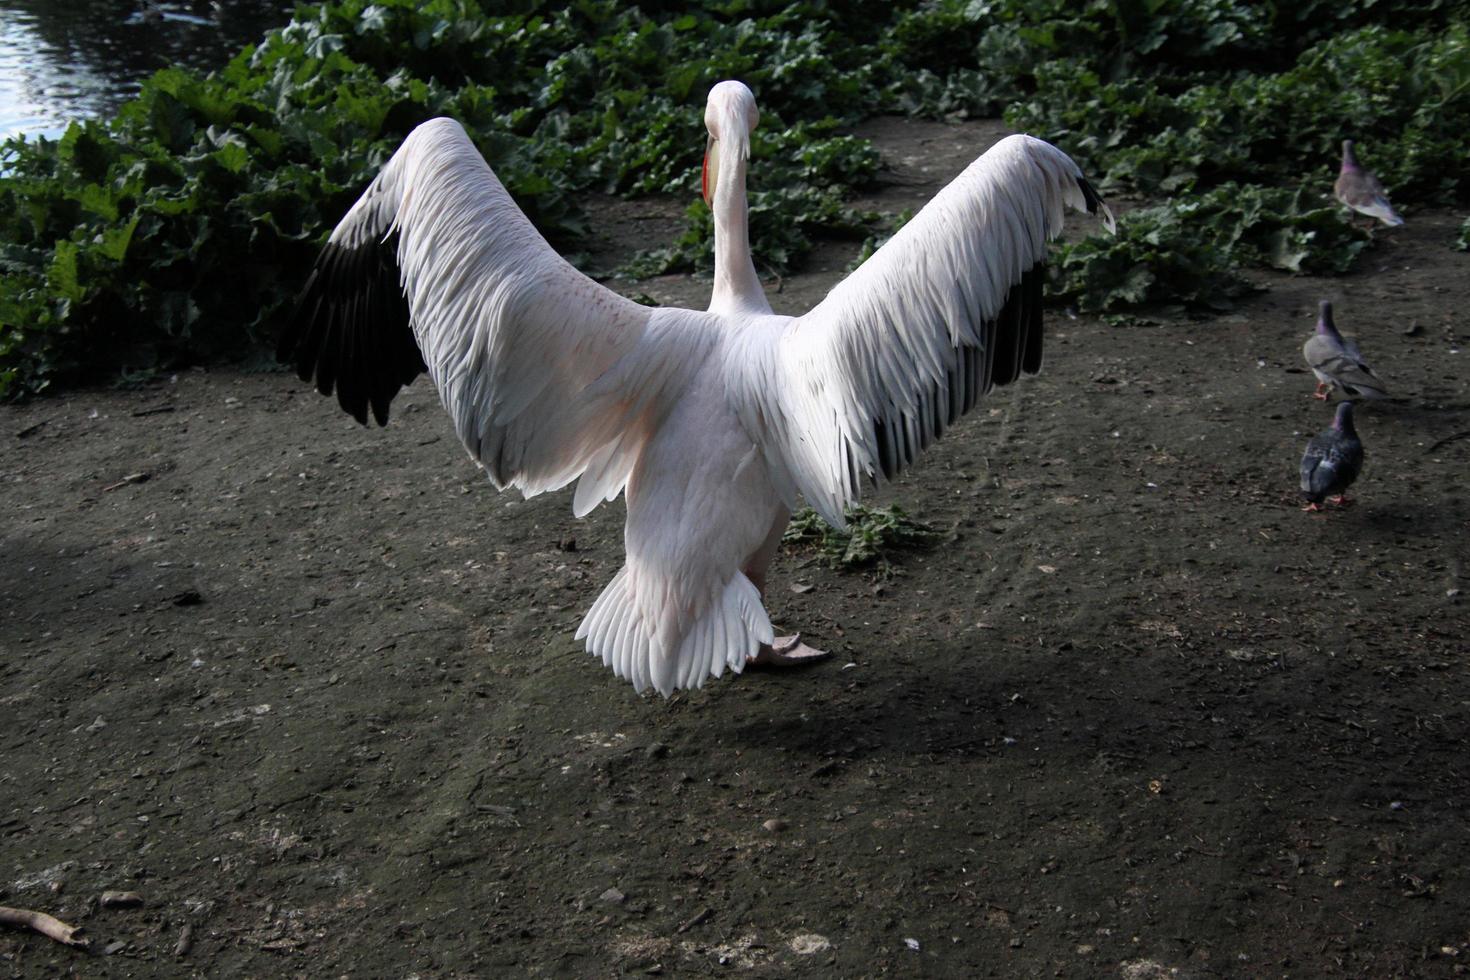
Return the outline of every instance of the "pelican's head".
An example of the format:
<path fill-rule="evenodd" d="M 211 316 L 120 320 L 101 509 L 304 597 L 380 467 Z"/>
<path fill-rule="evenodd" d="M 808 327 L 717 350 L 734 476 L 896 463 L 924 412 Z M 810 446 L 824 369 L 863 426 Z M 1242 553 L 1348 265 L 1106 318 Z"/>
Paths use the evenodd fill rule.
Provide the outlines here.
<path fill-rule="evenodd" d="M 709 94 L 705 115 L 705 123 L 709 134 L 702 178 L 702 189 L 706 203 L 712 203 L 722 158 L 728 162 L 743 161 L 749 158 L 750 135 L 760 120 L 752 91 L 741 82 L 730 80 L 717 83 Z"/>

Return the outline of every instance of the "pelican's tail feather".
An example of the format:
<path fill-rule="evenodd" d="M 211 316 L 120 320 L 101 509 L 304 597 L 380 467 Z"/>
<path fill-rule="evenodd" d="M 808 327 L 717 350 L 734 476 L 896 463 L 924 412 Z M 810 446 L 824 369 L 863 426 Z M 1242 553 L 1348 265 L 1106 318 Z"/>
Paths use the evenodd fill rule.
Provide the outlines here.
<path fill-rule="evenodd" d="M 775 637 L 757 589 L 743 573 L 736 573 L 712 602 L 705 603 L 702 612 L 681 631 L 667 617 L 662 630 L 657 619 L 644 613 L 634 586 L 634 578 L 625 565 L 596 600 L 575 635 L 618 676 L 629 680 L 640 693 L 651 686 L 666 698 L 678 689 L 700 688 L 708 677 L 720 677 L 727 667 L 737 673 L 743 670 L 748 660 Z"/>

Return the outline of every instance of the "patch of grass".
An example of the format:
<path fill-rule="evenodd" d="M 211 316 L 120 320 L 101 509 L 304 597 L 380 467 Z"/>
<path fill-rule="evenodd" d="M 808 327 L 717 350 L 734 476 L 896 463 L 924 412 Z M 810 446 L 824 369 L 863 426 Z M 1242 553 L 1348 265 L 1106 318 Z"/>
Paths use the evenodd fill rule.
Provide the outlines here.
<path fill-rule="evenodd" d="M 883 508 L 871 508 L 858 504 L 846 510 L 847 530 L 840 530 L 829 525 L 812 508 L 804 508 L 793 516 L 782 538 L 783 545 L 813 552 L 817 561 L 831 568 L 847 571 L 876 567 L 886 571 L 889 567 L 888 556 L 897 551 L 930 548 L 943 537 L 941 532 L 908 516 L 897 503 Z"/>

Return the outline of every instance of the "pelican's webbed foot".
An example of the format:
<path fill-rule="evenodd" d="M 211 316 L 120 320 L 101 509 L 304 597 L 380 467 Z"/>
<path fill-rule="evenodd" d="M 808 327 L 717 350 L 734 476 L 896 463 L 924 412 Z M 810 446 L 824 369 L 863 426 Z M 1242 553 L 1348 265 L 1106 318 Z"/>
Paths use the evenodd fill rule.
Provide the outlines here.
<path fill-rule="evenodd" d="M 763 644 L 759 652 L 748 660 L 747 667 L 784 667 L 809 665 L 828 658 L 831 653 L 808 646 L 801 641 L 800 633 L 789 636 L 776 637 L 773 644 Z"/>

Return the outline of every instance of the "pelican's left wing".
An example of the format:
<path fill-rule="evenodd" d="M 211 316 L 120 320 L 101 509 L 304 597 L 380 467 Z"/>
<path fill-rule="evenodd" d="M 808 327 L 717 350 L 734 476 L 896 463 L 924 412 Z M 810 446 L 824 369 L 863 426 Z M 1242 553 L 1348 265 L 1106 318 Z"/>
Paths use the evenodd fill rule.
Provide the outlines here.
<path fill-rule="evenodd" d="M 1040 369 L 1042 350 L 1041 297 L 1047 242 L 1062 229 L 1064 205 L 1098 214 L 1112 231 L 1113 217 L 1070 158 L 1043 140 L 1017 134 L 1002 140 L 960 174 L 867 261 L 806 315 L 790 321 L 774 339 L 753 352 L 738 399 L 745 423 L 763 445 L 774 472 L 787 476 L 785 492 L 799 491 L 826 520 L 840 527 L 846 503 L 857 500 L 861 478 L 892 478 L 991 388 Z"/>
<path fill-rule="evenodd" d="M 498 487 L 515 486 L 528 496 L 582 478 L 574 507 L 580 514 L 621 491 L 636 457 L 667 406 L 709 349 L 714 332 L 690 328 L 692 314 L 645 308 L 599 285 L 565 262 L 533 227 L 456 121 L 436 118 L 415 129 L 331 234 L 277 351 L 325 395 L 336 390 L 341 406 L 364 423 L 370 410 L 382 425 L 396 391 L 427 369 L 462 441 Z"/>

